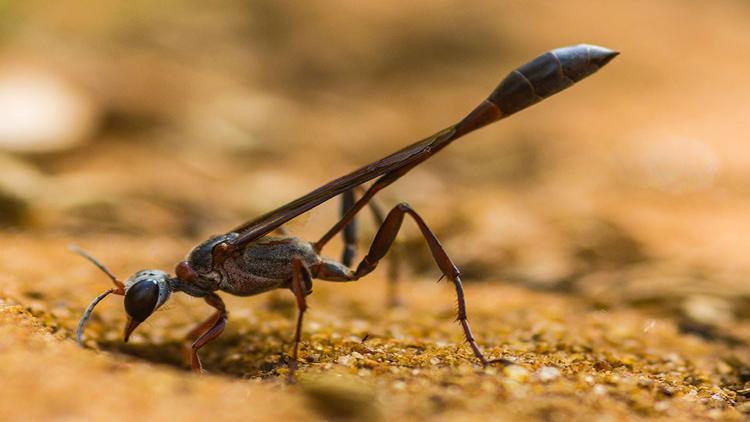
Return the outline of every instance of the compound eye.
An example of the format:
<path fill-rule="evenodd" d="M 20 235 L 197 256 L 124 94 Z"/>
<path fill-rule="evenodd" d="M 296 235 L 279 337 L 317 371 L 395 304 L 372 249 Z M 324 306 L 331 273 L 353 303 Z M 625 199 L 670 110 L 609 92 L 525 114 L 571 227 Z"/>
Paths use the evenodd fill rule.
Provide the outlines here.
<path fill-rule="evenodd" d="M 159 296 L 159 287 L 157 281 L 152 279 L 146 279 L 137 282 L 127 289 L 124 300 L 125 309 L 128 315 L 135 321 L 142 322 L 151 315 L 155 309 Z"/>

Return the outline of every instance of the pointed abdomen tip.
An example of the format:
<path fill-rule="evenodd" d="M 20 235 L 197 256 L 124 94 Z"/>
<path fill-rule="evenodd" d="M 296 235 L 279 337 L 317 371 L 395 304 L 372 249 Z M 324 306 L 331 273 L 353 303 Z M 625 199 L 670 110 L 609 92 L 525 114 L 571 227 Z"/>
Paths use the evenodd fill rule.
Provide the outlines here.
<path fill-rule="evenodd" d="M 590 60 L 595 63 L 600 67 L 605 65 L 615 57 L 621 53 L 618 51 L 612 50 L 604 47 L 593 45 L 583 44 L 587 47 L 590 56 Z"/>

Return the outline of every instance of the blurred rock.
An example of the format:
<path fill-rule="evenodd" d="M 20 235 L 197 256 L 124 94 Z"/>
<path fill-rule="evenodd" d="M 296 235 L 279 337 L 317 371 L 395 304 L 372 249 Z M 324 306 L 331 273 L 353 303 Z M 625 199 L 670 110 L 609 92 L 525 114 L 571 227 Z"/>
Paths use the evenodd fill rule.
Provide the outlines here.
<path fill-rule="evenodd" d="M 250 153 L 260 148 L 262 143 L 265 148 L 280 148 L 272 142 L 280 128 L 279 120 L 289 120 L 295 111 L 283 98 L 256 91 L 247 90 L 241 91 L 238 86 L 231 95 L 207 94 L 205 99 L 190 104 L 187 117 L 188 131 L 200 139 L 211 139 L 204 146 L 234 153 Z"/>
<path fill-rule="evenodd" d="M 699 324 L 726 326 L 731 325 L 738 319 L 747 318 L 747 314 L 742 312 L 750 299 L 750 289 L 742 276 L 736 274 L 713 272 L 711 277 L 705 277 L 700 272 L 687 270 L 674 263 L 650 262 L 627 267 L 616 270 L 592 272 L 581 277 L 575 281 L 575 291 L 587 299 L 601 306 L 612 307 L 628 305 L 637 307 L 648 308 L 659 313 L 674 316 L 678 316 Z"/>
<path fill-rule="evenodd" d="M 686 319 L 678 321 L 677 327 L 681 333 L 694 335 L 707 341 L 722 342 L 730 346 L 742 346 L 746 345 L 746 342 L 740 338 L 732 334 L 729 330 L 709 324 L 702 323 Z"/>
<path fill-rule="evenodd" d="M 29 204 L 21 198 L 14 195 L 7 191 L 0 189 L 0 227 L 4 227 L 21 225 L 24 221 L 29 209 Z"/>
<path fill-rule="evenodd" d="M 633 142 L 628 148 L 635 148 L 624 155 L 629 165 L 628 178 L 632 180 L 634 175 L 636 180 L 648 187 L 672 193 L 678 193 L 700 191 L 711 187 L 721 167 L 720 157 L 710 144 L 701 140 L 690 137 L 684 136 L 666 135 L 646 135 Z"/>
<path fill-rule="evenodd" d="M 109 232 L 132 233 L 169 233 L 173 235 L 195 235 L 203 221 L 212 221 L 198 205 L 164 193 L 155 193 L 147 188 L 141 189 L 125 177 L 116 173 L 89 172 L 66 174 L 49 178 L 44 195 L 37 200 L 37 205 L 40 209 L 38 221 L 43 226 L 60 228 L 71 233 Z"/>
<path fill-rule="evenodd" d="M 18 152 L 46 152 L 64 150 L 81 143 L 93 132 L 96 122 L 96 109 L 87 96 L 60 76 L 49 71 L 26 65 L 8 64 L 0 68 L 0 114 L 4 117 L 0 122 L 0 149 Z"/>
<path fill-rule="evenodd" d="M 41 193 L 46 179 L 44 175 L 32 165 L 22 159 L 6 154 L 0 153 L 0 186 L 18 196 L 28 198 L 35 196 Z"/>
<path fill-rule="evenodd" d="M 16 226 L 27 222 L 34 200 L 42 188 L 45 177 L 32 166 L 20 159 L 0 153 L 0 226 Z"/>
<path fill-rule="evenodd" d="M 380 418 L 380 412 L 377 406 L 376 398 L 372 389 L 357 378 L 333 374 L 327 374 L 304 379 L 302 384 L 306 396 L 324 417 L 339 420 L 376 420 Z"/>
<path fill-rule="evenodd" d="M 685 316 L 691 320 L 699 323 L 713 325 L 718 325 L 731 323 L 734 319 L 733 308 L 731 303 L 725 298 L 715 297 L 704 295 L 691 295 L 685 299 L 682 305 L 682 310 Z"/>
<path fill-rule="evenodd" d="M 575 255 L 584 271 L 590 271 L 594 269 L 606 269 L 623 267 L 647 260 L 648 256 L 641 242 L 637 239 L 623 227 L 611 221 L 594 217 L 578 220 L 576 225 L 570 229 L 571 243 L 575 244 Z"/>

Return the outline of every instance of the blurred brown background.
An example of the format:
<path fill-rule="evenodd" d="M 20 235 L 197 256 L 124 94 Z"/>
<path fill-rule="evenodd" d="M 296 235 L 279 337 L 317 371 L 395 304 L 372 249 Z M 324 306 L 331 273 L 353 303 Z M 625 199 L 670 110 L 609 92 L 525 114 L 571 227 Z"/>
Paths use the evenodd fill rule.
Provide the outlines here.
<path fill-rule="evenodd" d="M 424 215 L 464 272 L 467 284 L 489 283 L 570 294 L 597 309 L 636 309 L 645 315 L 670 318 L 687 332 L 741 343 L 748 333 L 750 201 L 750 149 L 746 148 L 750 121 L 750 77 L 747 70 L 750 47 L 750 4 L 742 0 L 705 2 L 692 0 L 607 2 L 479 1 L 354 2 L 335 0 L 308 1 L 0 2 L 0 217 L 4 251 L 0 260 L 0 295 L 36 311 L 62 314 L 56 328 L 68 334 L 87 299 L 104 286 L 104 280 L 64 248 L 73 240 L 103 259 L 122 277 L 145 266 L 172 268 L 192 244 L 282 204 L 330 180 L 457 121 L 515 67 L 552 48 L 585 42 L 616 49 L 623 54 L 592 78 L 520 114 L 463 139 L 385 191 L 380 197 L 388 206 L 406 200 Z M 436 279 L 437 273 L 414 227 L 408 224 L 402 237 L 410 276 Z M 338 205 L 333 201 L 290 225 L 291 231 L 313 240 L 334 223 Z M 362 224 L 363 248 L 375 230 L 368 220 Z M 119 303 L 100 310 L 115 320 Z"/>

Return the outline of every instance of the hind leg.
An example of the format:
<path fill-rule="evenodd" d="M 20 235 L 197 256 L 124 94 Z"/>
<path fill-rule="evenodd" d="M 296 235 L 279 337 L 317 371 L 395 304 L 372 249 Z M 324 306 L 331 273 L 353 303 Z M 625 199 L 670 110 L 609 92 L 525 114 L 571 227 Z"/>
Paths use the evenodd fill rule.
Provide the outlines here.
<path fill-rule="evenodd" d="M 497 361 L 490 361 L 485 358 L 474 337 L 469 324 L 464 296 L 463 286 L 460 277 L 460 272 L 436 237 L 423 220 L 408 204 L 401 203 L 390 211 L 377 233 L 368 253 L 360 263 L 355 272 L 355 276 L 360 277 L 372 272 L 391 246 L 402 224 L 405 215 L 410 215 L 417 224 L 428 245 L 434 260 L 445 277 L 452 281 L 456 292 L 458 308 L 457 313 L 457 321 L 461 324 L 465 337 L 477 359 L 484 365 Z"/>
<path fill-rule="evenodd" d="M 485 358 L 474 337 L 469 324 L 460 272 L 448 255 L 443 247 L 421 217 L 407 204 L 401 203 L 391 210 L 378 230 L 367 255 L 363 259 L 353 273 L 341 264 L 328 262 L 319 269 L 318 277 L 322 279 L 326 277 L 338 277 L 342 279 L 336 281 L 356 280 L 373 271 L 379 262 L 391 247 L 401 227 L 405 215 L 409 215 L 417 224 L 428 245 L 434 260 L 445 277 L 451 280 L 455 288 L 458 306 L 457 313 L 457 321 L 461 324 L 465 337 L 477 359 L 484 365 L 498 362 L 505 363 L 506 361 L 502 359 L 489 360 Z"/>

